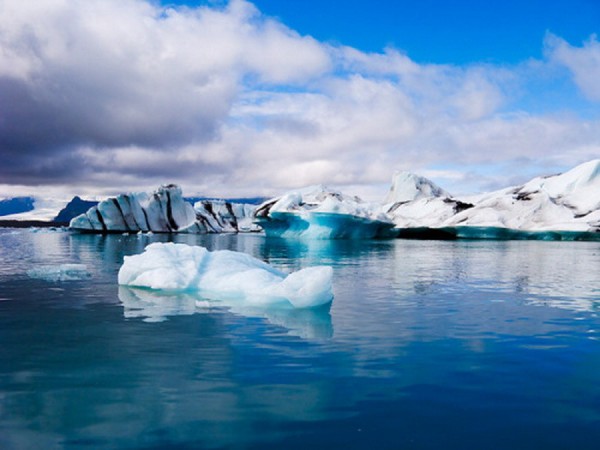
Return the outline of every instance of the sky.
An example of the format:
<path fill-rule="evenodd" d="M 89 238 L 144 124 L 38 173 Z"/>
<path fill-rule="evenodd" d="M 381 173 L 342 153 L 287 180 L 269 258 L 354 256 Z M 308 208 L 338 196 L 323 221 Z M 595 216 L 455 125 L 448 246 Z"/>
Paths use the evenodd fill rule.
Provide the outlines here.
<path fill-rule="evenodd" d="M 175 1 L 144 0 L 0 0 L 0 198 L 22 195 L 99 197 L 133 191 L 152 190 L 162 184 L 177 183 L 187 195 L 226 197 L 270 196 L 314 184 L 325 184 L 373 201 L 383 198 L 395 171 L 408 170 L 426 176 L 454 195 L 482 192 L 518 184 L 536 176 L 560 172 L 600 156 L 600 4 L 597 0 L 456 1 L 348 0 L 343 1 L 231 0 Z"/>

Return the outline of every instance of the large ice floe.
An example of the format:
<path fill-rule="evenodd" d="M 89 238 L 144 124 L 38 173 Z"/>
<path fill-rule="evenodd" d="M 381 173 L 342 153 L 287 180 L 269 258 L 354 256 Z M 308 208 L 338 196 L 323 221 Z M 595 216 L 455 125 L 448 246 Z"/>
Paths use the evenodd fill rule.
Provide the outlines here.
<path fill-rule="evenodd" d="M 119 285 L 176 293 L 184 293 L 195 295 L 200 299 L 235 301 L 256 305 L 287 304 L 297 308 L 310 308 L 330 303 L 333 299 L 331 267 L 325 266 L 310 267 L 294 272 L 289 275 L 247 254 L 226 250 L 210 252 L 204 247 L 170 243 L 156 243 L 148 245 L 141 255 L 126 256 L 117 276 Z"/>
<path fill-rule="evenodd" d="M 175 185 L 164 185 L 151 194 L 146 192 L 125 194 L 104 200 L 91 208 L 87 212 L 72 219 L 69 227 L 74 230 L 99 233 L 122 232 L 132 233 L 141 231 L 145 232 L 214 233 L 248 231 L 257 231 L 252 222 L 254 206 L 227 202 L 218 200 L 197 202 L 194 207 L 183 199 L 181 188 Z"/>
<path fill-rule="evenodd" d="M 319 239 L 342 239 L 346 238 L 365 239 L 386 236 L 394 225 L 388 216 L 382 213 L 378 205 L 364 202 L 359 197 L 351 197 L 323 186 L 313 186 L 302 190 L 289 192 L 282 196 L 265 202 L 256 209 L 255 216 L 257 224 L 263 228 L 267 236 L 288 237 L 303 237 Z"/>
<path fill-rule="evenodd" d="M 520 186 L 511 187 L 485 194 L 456 198 L 442 190 L 428 187 L 413 199 L 399 198 L 389 195 L 383 209 L 392 219 L 401 237 L 521 239 L 600 239 L 600 160 L 595 160 L 580 165 L 563 174 L 536 178 Z M 415 186 L 414 180 L 403 177 L 404 187 L 395 178 L 391 192 L 406 192 Z M 416 185 L 429 186 L 434 183 L 421 181 Z"/>

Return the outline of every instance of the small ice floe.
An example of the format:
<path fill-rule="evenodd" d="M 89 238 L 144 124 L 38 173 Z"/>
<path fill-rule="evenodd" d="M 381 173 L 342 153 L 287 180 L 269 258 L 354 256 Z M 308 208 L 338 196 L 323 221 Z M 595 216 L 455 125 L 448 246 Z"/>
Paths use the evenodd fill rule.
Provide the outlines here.
<path fill-rule="evenodd" d="M 242 302 L 246 304 L 257 305 L 287 304 L 297 308 L 309 308 L 327 304 L 333 300 L 332 279 L 332 268 L 325 266 L 309 267 L 287 275 L 262 261 L 243 253 L 225 250 L 211 252 L 202 247 L 170 243 L 155 243 L 146 247 L 144 253 L 132 256 L 126 256 L 118 275 L 119 285 L 171 292 L 195 293 L 199 298 Z"/>
<path fill-rule="evenodd" d="M 27 271 L 27 274 L 30 278 L 41 279 L 52 282 L 57 282 L 79 280 L 90 278 L 91 274 L 87 269 L 86 265 L 82 264 L 59 264 L 57 265 L 45 265 L 36 267 Z"/>

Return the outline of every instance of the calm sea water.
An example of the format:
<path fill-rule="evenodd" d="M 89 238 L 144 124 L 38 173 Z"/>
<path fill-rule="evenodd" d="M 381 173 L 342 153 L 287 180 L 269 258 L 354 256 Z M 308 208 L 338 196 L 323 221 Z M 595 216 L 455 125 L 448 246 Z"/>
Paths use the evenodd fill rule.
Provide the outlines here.
<path fill-rule="evenodd" d="M 267 238 L 257 235 L 177 236 L 101 236 L 0 229 L 0 449 L 118 448 L 139 449 L 227 448 L 512 449 L 600 449 L 600 242 L 553 242 L 327 241 L 303 242 Z M 184 296 L 139 298 L 117 287 L 116 277 L 124 255 L 140 253 L 149 242 L 170 240 L 246 252 L 287 271 L 317 264 L 333 266 L 335 299 L 330 310 L 248 309 L 242 305 L 208 304 L 198 308 Z M 62 264 L 80 264 L 68 273 L 58 271 Z"/>

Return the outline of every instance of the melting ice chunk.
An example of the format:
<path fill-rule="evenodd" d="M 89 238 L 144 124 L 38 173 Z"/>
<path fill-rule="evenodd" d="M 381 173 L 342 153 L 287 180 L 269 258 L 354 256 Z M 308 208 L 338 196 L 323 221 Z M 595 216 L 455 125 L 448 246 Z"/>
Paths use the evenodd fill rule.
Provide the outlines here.
<path fill-rule="evenodd" d="M 325 266 L 320 266 L 303 269 L 288 275 L 247 254 L 226 250 L 210 252 L 205 248 L 183 244 L 165 243 L 155 243 L 146 247 L 144 253 L 126 257 L 118 275 L 118 283 L 122 285 L 175 292 L 197 292 L 201 297 L 218 300 L 236 300 L 240 299 L 252 304 L 268 304 L 288 302 L 297 308 L 309 308 L 329 303 L 333 300 L 332 285 L 332 268 Z"/>

